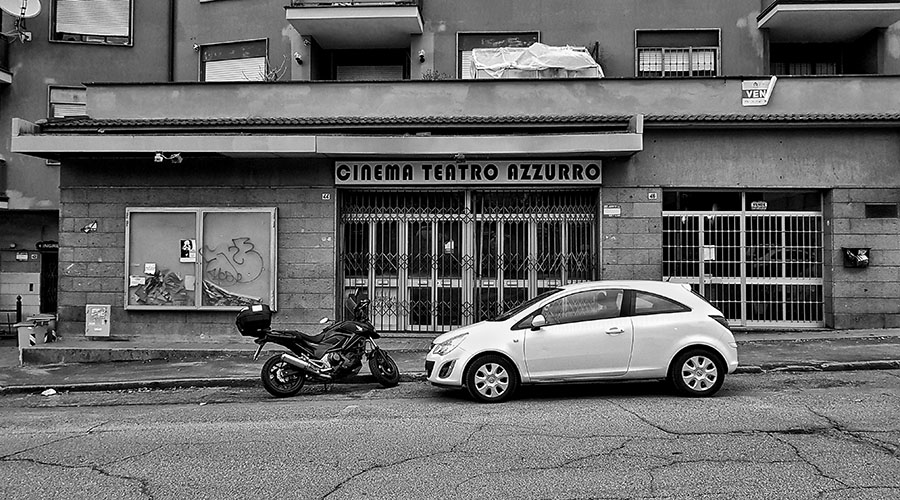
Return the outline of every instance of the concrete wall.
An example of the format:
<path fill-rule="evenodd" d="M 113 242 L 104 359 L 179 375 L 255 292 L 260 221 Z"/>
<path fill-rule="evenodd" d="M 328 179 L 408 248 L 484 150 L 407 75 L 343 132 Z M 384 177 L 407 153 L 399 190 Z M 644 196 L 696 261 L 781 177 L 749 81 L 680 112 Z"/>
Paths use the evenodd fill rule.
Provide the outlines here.
<path fill-rule="evenodd" d="M 865 207 L 866 203 L 897 203 L 900 198 L 900 189 L 871 188 L 842 188 L 833 190 L 831 228 L 833 239 L 831 254 L 833 261 L 831 268 L 834 309 L 834 325 L 838 328 L 900 328 L 900 226 L 900 218 L 865 218 Z M 843 268 L 842 247 L 871 247 L 870 263 L 868 268 Z"/>
<path fill-rule="evenodd" d="M 153 341 L 176 342 L 222 342 L 241 338 L 234 326 L 235 312 L 179 311 L 125 311 L 125 207 L 206 207 L 241 206 L 278 207 L 278 304 L 277 323 L 284 327 L 308 327 L 323 316 L 335 317 L 335 194 L 330 182 L 330 170 L 316 163 L 278 161 L 268 162 L 236 162 L 210 159 L 161 168 L 153 163 L 78 165 L 64 165 L 61 209 L 59 301 L 60 332 L 70 340 L 84 339 L 84 304 L 112 304 L 111 335 L 120 338 L 138 337 Z M 98 221 L 98 231 L 87 235 L 80 228 L 93 221 Z M 331 200 L 323 201 L 323 193 L 331 194 Z M 210 186 L 210 178 L 218 179 Z"/>

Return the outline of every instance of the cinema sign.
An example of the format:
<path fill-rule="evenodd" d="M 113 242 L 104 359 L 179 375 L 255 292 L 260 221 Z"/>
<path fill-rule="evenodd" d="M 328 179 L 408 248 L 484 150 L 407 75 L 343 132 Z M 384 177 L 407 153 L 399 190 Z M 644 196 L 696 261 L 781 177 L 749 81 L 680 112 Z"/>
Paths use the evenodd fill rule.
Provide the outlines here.
<path fill-rule="evenodd" d="M 496 184 L 516 185 L 529 184 L 601 184 L 601 161 L 524 160 L 498 162 L 494 161 L 457 163 L 453 162 L 404 161 L 398 162 L 387 161 L 335 162 L 335 183 L 339 185 L 425 185 Z"/>

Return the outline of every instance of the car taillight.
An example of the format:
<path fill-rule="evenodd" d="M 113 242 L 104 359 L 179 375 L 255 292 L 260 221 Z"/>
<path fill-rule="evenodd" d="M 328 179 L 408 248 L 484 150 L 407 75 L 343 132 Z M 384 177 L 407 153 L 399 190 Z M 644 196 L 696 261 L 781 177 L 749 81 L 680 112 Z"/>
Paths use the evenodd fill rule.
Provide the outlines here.
<path fill-rule="evenodd" d="M 714 319 L 716 321 L 724 327 L 730 331 L 728 320 L 722 316 L 716 315 L 710 315 L 710 318 Z"/>

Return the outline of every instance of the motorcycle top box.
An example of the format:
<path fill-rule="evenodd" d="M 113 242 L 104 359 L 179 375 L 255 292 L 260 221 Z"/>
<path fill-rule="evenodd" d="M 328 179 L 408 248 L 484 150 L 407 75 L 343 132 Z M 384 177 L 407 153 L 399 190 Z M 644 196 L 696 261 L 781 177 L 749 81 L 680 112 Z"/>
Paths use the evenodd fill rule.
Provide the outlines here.
<path fill-rule="evenodd" d="M 272 312 L 268 305 L 264 304 L 256 304 L 240 311 L 236 319 L 236 325 L 238 329 L 243 336 L 260 336 L 261 332 L 269 331 L 271 324 Z"/>

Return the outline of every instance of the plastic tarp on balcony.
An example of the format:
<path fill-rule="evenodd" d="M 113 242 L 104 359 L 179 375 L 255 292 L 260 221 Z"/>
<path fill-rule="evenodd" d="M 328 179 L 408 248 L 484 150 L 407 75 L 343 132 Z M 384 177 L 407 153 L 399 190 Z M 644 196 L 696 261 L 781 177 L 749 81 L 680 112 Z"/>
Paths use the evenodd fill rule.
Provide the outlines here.
<path fill-rule="evenodd" d="M 472 73 L 477 78 L 513 79 L 518 78 L 600 78 L 604 76 L 602 69 L 584 47 L 561 46 L 563 47 L 550 46 L 540 43 L 535 43 L 528 47 L 477 48 L 472 50 Z"/>

